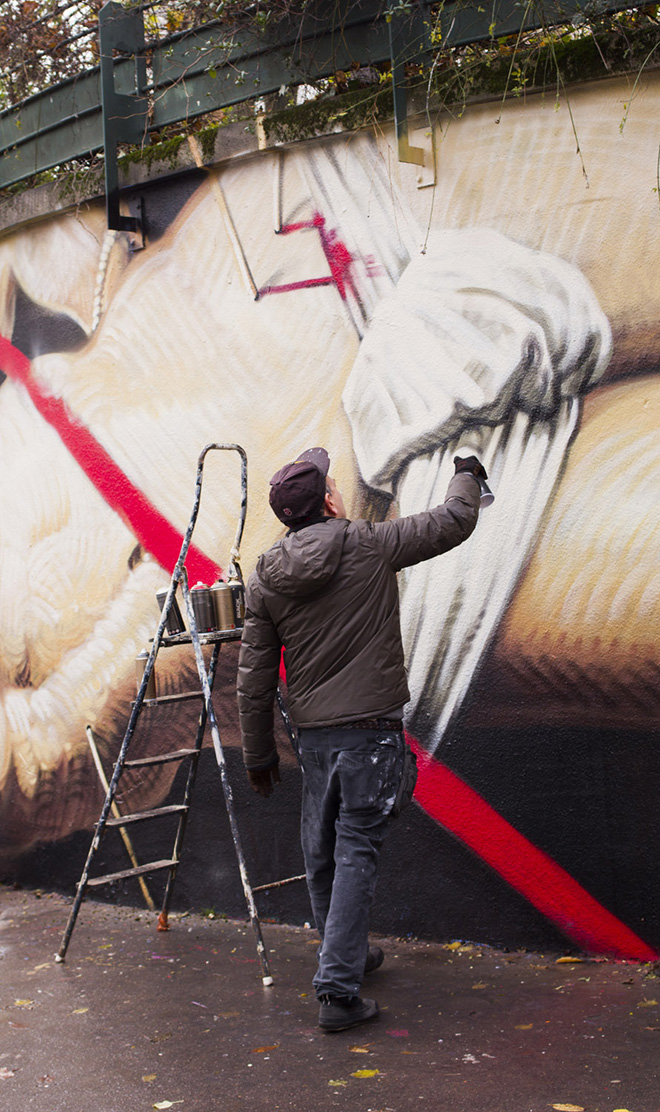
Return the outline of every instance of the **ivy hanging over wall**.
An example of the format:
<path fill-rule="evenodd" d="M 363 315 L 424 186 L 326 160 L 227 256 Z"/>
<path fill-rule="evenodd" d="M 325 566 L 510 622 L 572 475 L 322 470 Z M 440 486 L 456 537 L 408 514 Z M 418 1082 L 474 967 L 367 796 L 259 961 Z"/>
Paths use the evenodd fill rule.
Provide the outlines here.
<path fill-rule="evenodd" d="M 98 12 L 107 0 L 0 0 L 0 109 L 19 102 L 29 96 L 98 64 Z M 250 30 L 263 31 L 284 19 L 303 19 L 309 0 L 250 0 L 174 0 L 122 0 L 126 9 L 138 9 L 143 11 L 147 38 L 153 41 L 215 21 L 233 31 Z"/>
<path fill-rule="evenodd" d="M 638 75 L 660 63 L 660 5 L 650 5 L 604 16 L 581 13 L 569 23 L 453 47 L 441 39 L 441 17 L 450 5 L 441 3 L 431 10 L 430 38 L 435 49 L 406 70 L 415 110 L 423 108 L 430 123 L 447 112 L 458 116 L 474 100 L 521 98 L 532 92 L 549 89 L 557 97 L 565 96 L 568 84 L 626 73 Z M 157 162 L 175 165 L 179 149 L 188 133 L 198 133 L 205 159 L 212 159 L 217 130 L 238 120 L 252 130 L 258 117 L 269 141 L 291 142 L 341 127 L 347 130 L 382 123 L 393 115 L 390 63 L 373 66 L 356 57 L 350 69 L 303 87 L 292 86 L 268 96 L 249 95 L 239 104 L 201 116 L 185 125 L 176 123 L 151 134 L 151 143 L 141 148 L 124 148 L 119 164 L 140 161 L 148 167 Z M 97 16 L 103 0 L 4 0 L 0 14 L 0 103 L 7 103 L 98 62 Z M 318 5 L 310 0 L 253 0 L 151 0 L 138 6 L 144 11 L 146 38 L 155 41 L 211 20 L 230 37 L 246 30 L 260 34 L 285 19 L 312 27 Z M 48 180 L 76 182 L 76 189 L 102 181 L 102 156 L 96 154 L 2 191 L 9 195 Z M 386 19 L 412 8 L 412 4 L 383 0 L 382 11 Z"/>

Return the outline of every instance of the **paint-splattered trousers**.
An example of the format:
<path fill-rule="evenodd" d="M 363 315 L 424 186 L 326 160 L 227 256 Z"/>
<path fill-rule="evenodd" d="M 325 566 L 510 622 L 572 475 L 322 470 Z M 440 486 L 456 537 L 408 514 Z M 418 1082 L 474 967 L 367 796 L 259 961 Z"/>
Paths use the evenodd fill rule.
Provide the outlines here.
<path fill-rule="evenodd" d="M 321 939 L 314 985 L 317 997 L 325 995 L 350 996 L 359 995 L 368 948 L 369 913 L 375 892 L 379 852 L 391 820 L 392 809 L 401 778 L 404 747 L 402 732 L 347 729 L 302 729 L 298 735 L 303 778 L 301 834 L 307 881 L 315 923 Z"/>

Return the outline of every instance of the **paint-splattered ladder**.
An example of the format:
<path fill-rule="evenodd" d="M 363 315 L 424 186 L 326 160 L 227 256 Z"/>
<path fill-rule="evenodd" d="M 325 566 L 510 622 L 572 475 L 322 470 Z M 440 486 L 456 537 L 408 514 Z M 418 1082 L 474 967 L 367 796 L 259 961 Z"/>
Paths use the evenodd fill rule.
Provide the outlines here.
<path fill-rule="evenodd" d="M 209 444 L 203 450 L 198 461 L 194 504 L 190 519 L 162 608 L 160 620 L 144 670 L 110 782 L 105 781 L 107 793 L 78 886 L 56 961 L 63 962 L 87 888 L 109 884 L 133 877 L 139 878 L 146 901 L 153 909 L 153 902 L 143 879 L 146 874 L 167 870 L 168 876 L 158 923 L 159 929 L 168 929 L 167 917 L 185 832 L 197 767 L 207 722 L 210 728 L 244 892 L 261 962 L 263 984 L 270 985 L 272 980 L 253 893 L 248 877 L 225 759 L 212 698 L 212 694 L 220 648 L 223 642 L 240 640 L 240 629 L 206 633 L 199 632 L 191 597 L 185 563 L 200 506 L 204 460 L 210 450 L 229 450 L 238 452 L 241 459 L 241 504 L 235 540 L 231 552 L 230 572 L 242 581 L 238 559 L 247 506 L 247 459 L 244 450 L 237 444 Z M 189 698 L 201 698 L 203 702 L 193 746 L 138 759 L 128 759 L 127 754 L 143 707 L 176 702 Z M 187 759 L 189 763 L 182 802 L 124 815 L 119 813 L 115 799 L 120 778 L 125 770 Z M 193 644 L 201 691 L 150 698 L 147 694 L 160 646 Z M 125 826 L 160 818 L 166 815 L 178 815 L 178 821 L 171 858 L 138 864 Z M 132 863 L 132 868 L 97 876 L 89 875 L 106 827 L 119 827 Z M 178 634 L 166 634 L 167 621 L 180 584 L 190 632 Z M 88 726 L 88 737 L 99 775 L 104 778 L 92 731 Z M 209 669 L 204 663 L 202 645 L 213 645 Z M 280 706 L 291 738 L 292 732 L 280 699 Z M 289 881 L 260 886 L 260 891 Z"/>

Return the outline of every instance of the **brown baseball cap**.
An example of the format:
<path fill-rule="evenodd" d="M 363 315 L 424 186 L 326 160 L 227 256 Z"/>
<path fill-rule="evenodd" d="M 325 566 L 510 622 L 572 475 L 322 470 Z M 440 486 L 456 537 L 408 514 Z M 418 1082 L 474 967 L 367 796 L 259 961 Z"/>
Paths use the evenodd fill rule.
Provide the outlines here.
<path fill-rule="evenodd" d="M 297 525 L 321 512 L 326 489 L 325 479 L 328 473 L 330 462 L 327 451 L 319 446 L 303 452 L 291 463 L 285 465 L 271 477 L 269 499 L 270 505 L 276 515 L 285 525 Z"/>

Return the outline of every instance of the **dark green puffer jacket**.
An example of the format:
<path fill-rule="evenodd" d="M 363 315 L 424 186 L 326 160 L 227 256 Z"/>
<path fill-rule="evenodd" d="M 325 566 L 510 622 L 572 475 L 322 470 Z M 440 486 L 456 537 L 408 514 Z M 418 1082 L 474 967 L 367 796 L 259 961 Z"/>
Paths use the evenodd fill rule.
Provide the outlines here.
<path fill-rule="evenodd" d="M 286 535 L 261 556 L 246 586 L 246 615 L 238 666 L 238 703 L 245 764 L 250 769 L 267 768 L 278 760 L 273 731 L 273 709 L 283 645 L 289 715 L 298 728 L 339 724 L 364 717 L 389 717 L 409 700 L 400 628 L 397 571 L 447 551 L 465 541 L 477 523 L 480 492 L 474 476 L 463 472 L 451 480 L 444 504 L 428 511 L 380 523 L 329 518 Z"/>

